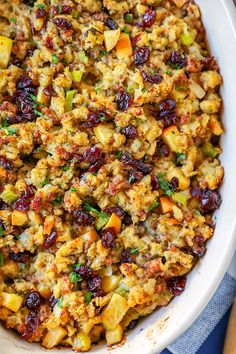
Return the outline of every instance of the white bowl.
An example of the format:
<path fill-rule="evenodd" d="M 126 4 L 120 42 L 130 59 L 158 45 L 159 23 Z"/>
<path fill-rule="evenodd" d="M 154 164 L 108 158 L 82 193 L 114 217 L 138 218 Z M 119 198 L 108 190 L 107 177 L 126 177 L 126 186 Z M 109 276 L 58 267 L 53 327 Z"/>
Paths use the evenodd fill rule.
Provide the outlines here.
<path fill-rule="evenodd" d="M 202 11 L 203 19 L 211 49 L 219 64 L 224 81 L 222 89 L 222 94 L 224 101 L 224 114 L 223 119 L 226 133 L 223 139 L 224 152 L 221 159 L 225 169 L 225 181 L 221 191 L 223 200 L 220 210 L 216 214 L 217 222 L 214 237 L 208 244 L 208 250 L 206 254 L 189 276 L 185 292 L 174 300 L 168 307 L 156 311 L 141 322 L 128 336 L 126 342 L 111 351 L 102 344 L 93 347 L 90 353 L 103 354 L 109 353 L 116 354 L 140 354 L 156 354 L 177 338 L 195 319 L 207 304 L 220 282 L 228 266 L 236 246 L 236 232 L 235 228 L 236 220 L 236 12 L 232 0 L 196 0 Z M 58 354 L 58 349 L 48 351 L 35 344 L 30 344 L 21 340 L 16 334 L 5 329 L 1 325 L 0 330 L 0 354 L 38 354 L 48 352 L 48 354 Z M 71 348 L 59 351 L 64 354 L 72 353 Z"/>

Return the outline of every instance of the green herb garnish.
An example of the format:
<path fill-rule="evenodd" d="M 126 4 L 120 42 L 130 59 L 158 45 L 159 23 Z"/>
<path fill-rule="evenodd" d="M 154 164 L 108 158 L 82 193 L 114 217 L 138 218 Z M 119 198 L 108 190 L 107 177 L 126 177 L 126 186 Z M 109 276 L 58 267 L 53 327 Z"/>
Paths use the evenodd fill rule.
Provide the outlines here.
<path fill-rule="evenodd" d="M 186 158 L 186 154 L 182 153 L 176 153 L 176 163 L 179 163 L 185 160 Z"/>
<path fill-rule="evenodd" d="M 159 205 L 159 202 L 157 201 L 152 204 L 150 206 L 148 210 L 149 212 L 154 209 Z"/>
<path fill-rule="evenodd" d="M 80 275 L 73 271 L 73 272 L 70 273 L 70 281 L 73 283 L 81 282 L 82 281 L 82 277 Z"/>
<path fill-rule="evenodd" d="M 17 19 L 15 18 L 10 18 L 10 20 L 11 22 L 16 24 L 17 23 Z"/>
<path fill-rule="evenodd" d="M 172 71 L 170 70 L 166 70 L 166 74 L 170 76 L 172 73 Z"/>
<path fill-rule="evenodd" d="M 43 183 L 42 181 L 42 187 L 43 187 L 51 182 L 49 181 L 48 177 L 46 177 L 44 181 Z"/>
<path fill-rule="evenodd" d="M 36 109 L 35 108 L 34 113 L 38 116 L 43 116 L 43 113 L 39 111 Z"/>
<path fill-rule="evenodd" d="M 107 55 L 109 53 L 105 50 L 101 50 L 100 53 L 100 57 Z"/>
<path fill-rule="evenodd" d="M 21 272 L 25 271 L 26 266 L 24 265 L 26 264 L 22 263 L 20 265 Z"/>
<path fill-rule="evenodd" d="M 4 234 L 4 231 L 2 226 L 0 226 L 0 236 L 1 238 Z"/>
<path fill-rule="evenodd" d="M 92 298 L 92 292 L 87 292 L 85 295 L 85 303 L 88 304 L 91 302 Z"/>
<path fill-rule="evenodd" d="M 72 187 L 70 191 L 74 193 L 75 192 L 77 192 L 77 189 L 74 187 Z"/>
<path fill-rule="evenodd" d="M 122 30 L 122 32 L 127 33 L 125 34 L 129 34 L 129 31 L 126 25 L 125 25 Z"/>
<path fill-rule="evenodd" d="M 54 64 L 58 64 L 59 62 L 59 60 L 56 54 L 52 54 L 52 60 Z"/>
<path fill-rule="evenodd" d="M 70 166 L 64 166 L 60 167 L 63 171 L 68 171 L 70 168 Z"/>
<path fill-rule="evenodd" d="M 140 249 L 141 248 L 138 247 L 130 249 L 130 254 L 138 254 Z"/>
<path fill-rule="evenodd" d="M 106 117 L 105 116 L 101 116 L 100 119 L 102 121 L 106 121 Z"/>
<path fill-rule="evenodd" d="M 133 15 L 131 14 L 126 14 L 125 17 L 125 21 L 128 23 L 132 23 L 133 21 Z"/>
<path fill-rule="evenodd" d="M 36 7 L 40 9 L 45 10 L 45 5 L 40 3 L 41 4 L 37 4 Z"/>
<path fill-rule="evenodd" d="M 30 93 L 30 98 L 35 102 L 37 102 L 37 97 L 35 95 L 31 94 Z"/>
<path fill-rule="evenodd" d="M 116 156 L 117 159 L 120 160 L 123 154 L 123 151 L 119 151 Z"/>
<path fill-rule="evenodd" d="M 103 211 L 100 211 L 93 207 L 90 203 L 86 201 L 83 205 L 83 208 L 85 211 L 94 213 L 97 217 L 97 219 L 95 225 L 97 230 L 100 230 L 107 222 L 110 216 L 109 214 Z"/>
<path fill-rule="evenodd" d="M 55 197 L 53 201 L 53 204 L 56 205 L 60 205 L 62 202 L 63 197 L 60 195 L 59 195 Z"/>
<path fill-rule="evenodd" d="M 4 258 L 2 253 L 0 251 L 0 266 L 1 268 L 4 264 Z"/>
<path fill-rule="evenodd" d="M 166 195 L 170 196 L 174 193 L 172 187 L 170 183 L 164 179 L 164 174 L 160 173 L 157 176 L 160 187 L 165 193 Z"/>
<path fill-rule="evenodd" d="M 61 296 L 58 301 L 57 304 L 59 308 L 62 308 L 63 297 Z"/>
<path fill-rule="evenodd" d="M 8 126 L 4 127 L 4 128 L 6 131 L 8 136 L 10 136 L 14 135 L 17 131 L 17 129 L 16 128 L 6 127 Z"/>

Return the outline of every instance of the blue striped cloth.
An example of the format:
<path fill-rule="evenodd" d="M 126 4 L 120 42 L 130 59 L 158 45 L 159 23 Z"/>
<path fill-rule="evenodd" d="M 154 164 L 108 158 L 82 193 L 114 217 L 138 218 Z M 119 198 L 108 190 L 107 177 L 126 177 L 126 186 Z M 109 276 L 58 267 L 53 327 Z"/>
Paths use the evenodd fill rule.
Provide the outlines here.
<path fill-rule="evenodd" d="M 210 301 L 206 307 L 200 315 L 195 321 L 190 328 L 189 328 L 173 343 L 167 349 L 173 354 L 194 354 L 199 353 L 206 354 L 210 354 L 210 352 L 203 350 L 199 351 L 199 347 L 204 348 L 204 343 L 227 312 L 231 306 L 236 296 L 236 253 L 229 268 L 215 294 Z M 164 351 L 160 354 L 167 354 L 169 351 Z M 212 353 L 217 353 L 216 351 L 212 351 Z"/>

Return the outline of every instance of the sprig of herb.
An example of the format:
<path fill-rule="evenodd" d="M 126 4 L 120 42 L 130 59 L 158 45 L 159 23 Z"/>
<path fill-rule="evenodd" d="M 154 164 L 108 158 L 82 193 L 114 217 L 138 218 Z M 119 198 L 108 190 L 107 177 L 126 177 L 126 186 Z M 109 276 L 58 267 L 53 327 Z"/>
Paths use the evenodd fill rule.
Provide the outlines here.
<path fill-rule="evenodd" d="M 4 234 L 4 231 L 2 226 L 0 226 L 0 236 L 1 238 Z"/>
<path fill-rule="evenodd" d="M 130 249 L 130 254 L 138 254 L 140 249 L 140 247 L 138 247 Z"/>
<path fill-rule="evenodd" d="M 70 281 L 73 283 L 77 283 L 82 281 L 82 277 L 80 275 L 73 271 L 73 272 L 70 273 Z"/>
<path fill-rule="evenodd" d="M 0 251 L 0 266 L 1 268 L 4 264 L 4 258 L 2 253 Z"/>
<path fill-rule="evenodd" d="M 149 212 L 154 209 L 160 204 L 158 203 L 160 202 L 156 201 L 152 204 L 151 204 L 148 210 Z"/>
<path fill-rule="evenodd" d="M 59 308 L 62 308 L 63 297 L 61 296 L 58 300 L 57 305 Z"/>
<path fill-rule="evenodd" d="M 88 304 L 91 302 L 92 298 L 92 292 L 87 292 L 85 295 L 85 303 Z"/>
<path fill-rule="evenodd" d="M 52 60 L 54 64 L 58 64 L 59 63 L 59 59 L 56 54 L 52 54 Z"/>
<path fill-rule="evenodd" d="M 166 179 L 165 181 L 164 175 L 163 173 L 159 173 L 157 176 L 160 187 L 165 193 L 166 195 L 170 196 L 174 193 L 171 185 Z"/>

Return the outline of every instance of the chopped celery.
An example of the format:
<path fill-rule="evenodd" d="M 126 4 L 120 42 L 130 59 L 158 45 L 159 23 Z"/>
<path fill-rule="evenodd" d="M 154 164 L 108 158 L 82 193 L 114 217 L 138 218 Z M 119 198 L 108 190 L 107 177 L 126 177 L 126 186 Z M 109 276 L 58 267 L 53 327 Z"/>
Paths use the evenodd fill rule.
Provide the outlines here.
<path fill-rule="evenodd" d="M 207 142 L 209 143 L 205 143 L 202 148 L 204 155 L 209 156 L 207 157 L 215 158 L 218 154 L 219 153 L 218 149 L 214 148 L 214 147 L 211 143 Z"/>
<path fill-rule="evenodd" d="M 18 195 L 13 191 L 9 189 L 5 189 L 1 194 L 0 196 L 3 201 L 7 203 L 10 203 L 15 201 L 18 197 Z"/>
<path fill-rule="evenodd" d="M 83 74 L 84 73 L 80 70 L 74 70 L 73 72 L 72 70 L 72 75 L 73 79 L 77 82 L 80 82 Z"/>
<path fill-rule="evenodd" d="M 71 111 L 73 107 L 73 98 L 76 91 L 74 90 L 69 90 L 68 92 L 67 90 L 66 97 L 66 109 L 67 111 Z"/>
<path fill-rule="evenodd" d="M 193 37 L 190 33 L 186 32 L 187 33 L 182 33 L 180 36 L 181 41 L 183 45 L 190 46 L 194 41 Z"/>

